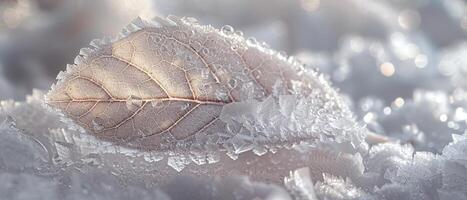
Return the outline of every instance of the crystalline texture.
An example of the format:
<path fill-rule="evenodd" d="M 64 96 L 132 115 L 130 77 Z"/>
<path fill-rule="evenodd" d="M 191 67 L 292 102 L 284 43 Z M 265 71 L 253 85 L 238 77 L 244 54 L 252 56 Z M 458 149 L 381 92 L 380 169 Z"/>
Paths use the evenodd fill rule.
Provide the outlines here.
<path fill-rule="evenodd" d="M 6 122 L 0 122 L 0 172 L 3 170 L 11 171 L 24 170 L 33 170 L 42 165 L 46 162 L 47 158 L 47 152 L 40 143 L 36 141 L 31 137 L 22 133 L 10 123 Z"/>
<path fill-rule="evenodd" d="M 166 19 L 158 18 L 149 23 L 138 19 L 123 30 L 121 35 L 114 39 L 93 41 L 90 48 L 83 49 L 73 65 L 58 77 L 58 81 L 46 96 L 46 103 L 60 111 L 77 124 L 103 141 L 107 141 L 121 147 L 146 151 L 166 152 L 169 156 L 168 164 L 179 172 L 194 159 L 196 163 L 201 163 L 199 152 L 206 153 L 227 150 L 230 157 L 255 149 L 254 154 L 265 155 L 264 149 L 274 152 L 281 148 L 289 148 L 300 143 L 323 144 L 329 147 L 335 146 L 349 155 L 365 151 L 366 147 L 364 140 L 366 130 L 355 122 L 349 109 L 323 76 L 312 70 L 305 69 L 299 61 L 261 45 L 253 45 L 227 25 L 220 30 L 207 26 L 202 26 L 187 19 L 170 16 Z M 191 152 L 196 145 L 196 152 Z"/>

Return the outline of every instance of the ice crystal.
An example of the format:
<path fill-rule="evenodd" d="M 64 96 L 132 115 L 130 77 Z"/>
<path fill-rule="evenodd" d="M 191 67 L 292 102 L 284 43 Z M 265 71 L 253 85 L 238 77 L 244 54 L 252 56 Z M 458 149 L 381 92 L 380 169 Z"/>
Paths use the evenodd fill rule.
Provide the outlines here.
<path fill-rule="evenodd" d="M 187 18 L 171 17 L 148 22 L 138 19 L 128 26 L 119 37 L 108 41 L 98 40 L 91 42 L 92 48 L 85 48 L 66 72 L 59 74 L 58 82 L 47 95 L 47 104 L 57 108 L 73 121 L 101 140 L 110 142 L 107 146 L 137 152 L 141 150 L 141 154 L 152 151 L 167 153 L 169 165 L 179 172 L 193 161 L 197 164 L 213 163 L 219 160 L 214 152 L 227 150 L 227 155 L 234 159 L 241 153 L 252 151 L 257 155 L 264 155 L 268 150 L 274 153 L 279 148 L 289 148 L 301 143 L 335 145 L 348 145 L 343 151 L 353 154 L 366 149 L 365 136 L 366 130 L 356 122 L 345 104 L 323 76 L 312 70 L 305 69 L 299 61 L 261 45 L 252 44 L 230 26 L 225 26 L 220 30 L 192 23 Z"/>

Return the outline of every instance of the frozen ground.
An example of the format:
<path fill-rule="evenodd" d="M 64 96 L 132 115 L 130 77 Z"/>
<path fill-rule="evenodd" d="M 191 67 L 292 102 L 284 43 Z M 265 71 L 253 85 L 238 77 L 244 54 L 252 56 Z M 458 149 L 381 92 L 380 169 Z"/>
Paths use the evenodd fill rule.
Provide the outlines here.
<path fill-rule="evenodd" d="M 382 1 L 366 0 L 304 0 L 298 1 L 262 0 L 248 1 L 201 0 L 109 1 L 74 0 L 46 1 L 13 0 L 0 2 L 0 100 L 0 179 L 0 199 L 435 199 L 467 199 L 467 80 L 467 2 L 459 0 Z M 313 127 L 313 132 L 322 133 L 319 143 L 260 148 L 250 145 L 239 137 L 234 138 L 232 149 L 207 154 L 167 155 L 154 152 L 149 153 L 123 147 L 97 139 L 65 120 L 61 114 L 44 107 L 44 95 L 60 71 L 93 39 L 116 33 L 138 15 L 144 18 L 169 14 L 195 17 L 203 24 L 211 24 L 218 29 L 227 23 L 260 41 L 265 41 L 274 49 L 284 51 L 302 61 L 307 69 L 318 68 L 338 91 L 343 100 L 335 104 L 347 103 L 351 111 L 332 108 L 335 99 L 318 95 L 306 101 L 285 95 L 255 101 L 247 100 L 225 107 L 222 114 L 223 120 L 258 127 L 257 133 L 282 134 Z M 298 111 L 304 110 L 313 111 L 318 106 L 331 105 L 323 117 L 309 116 Z M 294 120 L 293 126 L 284 122 L 284 112 Z"/>

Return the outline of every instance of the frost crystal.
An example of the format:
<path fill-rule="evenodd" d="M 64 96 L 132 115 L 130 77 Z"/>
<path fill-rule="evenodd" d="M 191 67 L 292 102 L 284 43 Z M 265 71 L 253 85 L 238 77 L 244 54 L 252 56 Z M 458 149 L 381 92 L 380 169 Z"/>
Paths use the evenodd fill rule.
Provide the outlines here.
<path fill-rule="evenodd" d="M 366 129 L 355 122 L 347 106 L 329 84 L 325 77 L 313 70 L 305 69 L 299 61 L 280 52 L 274 51 L 263 45 L 254 45 L 228 25 L 219 30 L 191 22 L 187 19 L 170 16 L 166 19 L 157 18 L 152 23 L 137 19 L 125 29 L 119 37 L 109 40 L 95 40 L 90 44 L 94 47 L 83 49 L 73 65 L 58 77 L 58 81 L 47 95 L 46 103 L 64 114 L 75 123 L 107 145 L 96 148 L 106 151 L 113 148 L 118 151 L 125 150 L 128 154 L 141 155 L 152 151 L 166 154 L 169 165 L 179 172 L 192 161 L 198 164 L 213 163 L 220 160 L 215 152 L 227 150 L 226 154 L 235 160 L 239 154 L 251 151 L 263 156 L 269 151 L 274 153 L 283 148 L 292 148 L 296 145 L 325 145 L 352 154 L 365 151 L 367 146 L 364 140 Z"/>
<path fill-rule="evenodd" d="M 193 199 L 277 200 L 344 199 L 385 200 L 406 199 L 467 200 L 467 103 L 466 60 L 467 3 L 462 0 L 439 1 L 303 0 L 280 1 L 252 0 L 170 0 L 116 0 L 93 1 L 89 0 L 9 0 L 0 2 L 0 99 L 11 98 L 20 99 L 34 87 L 47 89 L 55 76 L 58 80 L 44 100 L 44 93 L 36 90 L 23 101 L 0 101 L 0 199 L 158 199 L 162 200 Z M 138 19 L 125 27 L 117 37 L 92 40 L 89 47 L 79 50 L 89 39 L 111 33 L 139 13 L 146 20 L 155 13 L 165 14 L 172 13 L 199 17 L 200 21 L 190 17 L 180 18 L 172 16 L 147 21 Z M 73 63 L 57 75 L 58 68 L 71 60 L 79 52 Z M 201 21 L 210 23 L 219 28 L 202 25 Z M 331 88 L 330 81 L 340 90 Z M 286 54 L 300 52 L 292 57 Z"/>

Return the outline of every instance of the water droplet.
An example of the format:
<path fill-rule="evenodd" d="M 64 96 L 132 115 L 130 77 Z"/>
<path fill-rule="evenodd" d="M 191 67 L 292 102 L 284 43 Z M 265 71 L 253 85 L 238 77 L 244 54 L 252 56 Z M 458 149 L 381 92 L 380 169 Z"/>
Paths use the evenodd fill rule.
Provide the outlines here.
<path fill-rule="evenodd" d="M 235 88 L 237 85 L 237 80 L 233 78 L 231 78 L 228 82 L 229 87 L 231 88 Z"/>
<path fill-rule="evenodd" d="M 226 35 L 232 35 L 230 34 L 234 33 L 234 28 L 232 26 L 228 25 L 224 25 L 221 29 L 221 32 L 225 34 Z"/>
<path fill-rule="evenodd" d="M 192 24 L 196 24 L 194 25 L 198 24 L 198 20 L 196 18 L 190 17 L 183 17 L 182 20 L 183 21 L 186 23 Z"/>
<path fill-rule="evenodd" d="M 269 44 L 265 42 L 262 42 L 261 45 L 263 48 L 270 48 Z"/>
<path fill-rule="evenodd" d="M 151 35 L 150 38 L 153 42 L 157 44 L 161 43 L 163 39 L 162 38 L 161 36 L 157 35 Z"/>
<path fill-rule="evenodd" d="M 189 33 L 190 38 L 191 37 L 195 35 L 196 31 L 194 30 L 190 30 Z"/>
<path fill-rule="evenodd" d="M 203 46 L 200 42 L 196 41 L 194 41 L 190 43 L 190 45 L 196 52 L 200 52 L 203 48 Z"/>
<path fill-rule="evenodd" d="M 287 58 L 287 53 L 284 51 L 280 51 L 277 53 L 279 57 L 283 58 Z"/>
<path fill-rule="evenodd" d="M 208 48 L 203 48 L 202 53 L 206 55 L 208 55 L 210 51 Z"/>
<path fill-rule="evenodd" d="M 188 39 L 188 34 L 186 32 L 180 31 L 174 31 L 174 32 L 173 34 L 176 39 L 182 40 L 184 41 Z"/>
<path fill-rule="evenodd" d="M 239 36 L 243 36 L 243 32 L 241 31 L 235 31 L 235 34 Z"/>
<path fill-rule="evenodd" d="M 254 77 L 257 79 L 261 77 L 262 71 L 258 70 L 254 70 L 253 73 Z"/>
<path fill-rule="evenodd" d="M 248 45 L 253 46 L 259 45 L 258 44 L 258 43 L 256 39 L 257 38 L 251 37 L 249 37 L 246 41 Z"/>

